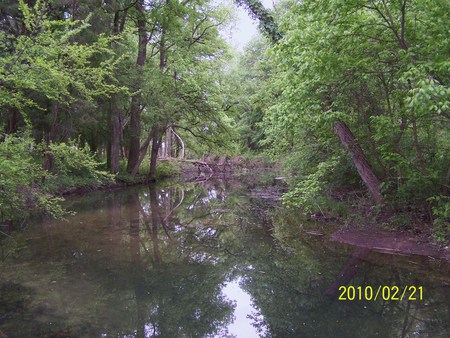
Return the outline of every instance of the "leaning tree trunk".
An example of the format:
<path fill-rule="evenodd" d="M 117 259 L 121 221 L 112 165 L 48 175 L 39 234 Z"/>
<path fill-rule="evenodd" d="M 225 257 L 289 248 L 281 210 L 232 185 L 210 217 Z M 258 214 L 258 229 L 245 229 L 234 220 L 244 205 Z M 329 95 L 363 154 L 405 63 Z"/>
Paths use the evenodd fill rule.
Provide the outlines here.
<path fill-rule="evenodd" d="M 349 153 L 360 175 L 367 187 L 370 193 L 372 198 L 376 204 L 382 204 L 383 200 L 379 185 L 380 187 L 380 181 L 373 170 L 363 151 L 355 140 L 353 135 L 347 125 L 341 121 L 337 121 L 334 126 L 334 129 L 344 147 Z M 251 13 L 259 20 L 263 29 L 272 39 L 274 43 L 278 42 L 283 34 L 279 29 L 277 23 L 273 18 L 270 12 L 266 10 L 260 1 L 248 0 L 235 0 L 236 4 L 246 6 Z M 395 27 L 392 25 L 391 29 L 393 29 L 395 35 L 399 38 L 401 47 L 407 51 L 408 46 L 404 40 L 404 25 L 402 26 L 402 30 L 400 35 L 395 31 Z M 402 21 L 404 20 L 405 14 L 405 5 L 402 8 Z M 393 23 L 391 18 L 390 18 L 389 24 Z M 385 9 L 388 10 L 388 9 L 385 4 Z"/>
<path fill-rule="evenodd" d="M 343 121 L 337 121 L 334 126 L 334 130 L 340 139 L 341 143 L 350 155 L 355 166 L 360 176 L 364 182 L 374 202 L 378 205 L 382 204 L 383 198 L 380 189 L 380 181 L 365 155 L 362 149 L 357 142 L 348 126 Z"/>
<path fill-rule="evenodd" d="M 173 134 L 174 135 L 175 135 L 178 140 L 180 144 L 181 149 L 180 150 L 179 158 L 183 160 L 184 160 L 185 156 L 185 145 L 181 137 L 177 134 L 173 128 L 170 128 Z"/>
<path fill-rule="evenodd" d="M 136 164 L 134 168 L 131 173 L 131 177 L 133 177 L 138 173 L 140 166 L 144 159 L 146 154 L 147 154 L 148 147 L 153 136 L 153 129 L 148 135 L 142 146 L 141 145 L 139 161 Z"/>

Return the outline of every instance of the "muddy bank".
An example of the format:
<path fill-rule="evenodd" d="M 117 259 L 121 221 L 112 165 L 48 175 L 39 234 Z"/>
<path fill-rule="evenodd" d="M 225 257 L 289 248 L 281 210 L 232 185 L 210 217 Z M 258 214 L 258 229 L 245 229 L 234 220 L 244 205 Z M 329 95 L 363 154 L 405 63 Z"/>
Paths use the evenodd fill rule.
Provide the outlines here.
<path fill-rule="evenodd" d="M 435 244 L 424 238 L 416 237 L 409 233 L 397 231 L 388 231 L 375 228 L 361 229 L 349 228 L 351 229 L 341 229 L 331 234 L 330 240 L 340 243 L 347 244 L 357 248 L 361 248 L 384 254 L 401 255 L 410 256 L 410 255 L 431 257 L 445 260 L 450 264 L 450 251 L 448 247 L 442 248 Z"/>

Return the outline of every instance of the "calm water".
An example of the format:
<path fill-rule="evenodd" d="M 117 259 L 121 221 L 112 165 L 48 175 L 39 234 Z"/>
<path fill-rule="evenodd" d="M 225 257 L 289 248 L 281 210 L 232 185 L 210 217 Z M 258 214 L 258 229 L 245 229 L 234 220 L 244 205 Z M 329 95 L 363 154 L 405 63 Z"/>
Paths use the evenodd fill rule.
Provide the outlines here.
<path fill-rule="evenodd" d="M 361 253 L 357 249 L 328 241 L 325 236 L 311 236 L 312 230 L 330 231 L 331 225 L 312 222 L 270 200 L 260 198 L 241 182 L 218 181 L 213 183 L 131 188 L 120 192 L 99 193 L 70 199 L 66 206 L 77 213 L 64 222 L 46 221 L 27 225 L 19 232 L 0 236 L 0 337 L 310 337 L 448 337 L 450 304 L 449 293 L 449 265 L 438 259 Z M 339 301 L 339 285 L 370 286 L 423 286 L 423 301 L 366 300 Z"/>

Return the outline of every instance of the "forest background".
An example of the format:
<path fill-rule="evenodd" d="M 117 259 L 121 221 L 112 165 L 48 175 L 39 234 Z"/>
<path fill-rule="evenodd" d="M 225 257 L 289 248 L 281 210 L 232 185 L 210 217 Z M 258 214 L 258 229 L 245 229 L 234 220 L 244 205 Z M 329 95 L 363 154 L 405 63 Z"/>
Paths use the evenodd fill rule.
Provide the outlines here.
<path fill-rule="evenodd" d="M 174 170 L 167 162 L 158 164 L 158 154 L 183 159 L 199 159 L 206 155 L 265 156 L 282 165 L 290 187 L 282 201 L 307 213 L 342 217 L 358 208 L 383 219 L 390 226 L 406 228 L 415 223 L 432 224 L 434 239 L 448 241 L 450 222 L 450 82 L 450 3 L 445 0 L 377 0 L 281 1 L 270 11 L 257 0 L 226 2 L 203 0 L 19 0 L 0 3 L 0 191 L 0 222 L 5 223 L 37 210 L 55 217 L 64 215 L 57 193 L 75 186 L 99 186 L 112 181 L 153 180 Z M 251 42 L 241 54 L 233 50 L 219 32 L 233 22 L 235 5 L 242 6 L 259 24 L 262 35 Z"/>

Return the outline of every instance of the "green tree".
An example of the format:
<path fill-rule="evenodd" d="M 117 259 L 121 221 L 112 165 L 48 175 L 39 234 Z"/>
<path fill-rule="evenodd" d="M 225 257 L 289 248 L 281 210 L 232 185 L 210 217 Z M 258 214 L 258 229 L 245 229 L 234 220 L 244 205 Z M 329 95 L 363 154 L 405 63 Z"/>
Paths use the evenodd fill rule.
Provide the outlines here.
<path fill-rule="evenodd" d="M 342 177 L 355 177 L 355 170 L 349 165 L 348 154 L 376 204 L 383 200 L 382 191 L 395 206 L 406 205 L 420 206 L 429 197 L 445 191 L 448 197 L 448 142 L 448 37 L 443 33 L 448 27 L 448 2 L 438 3 L 411 1 L 356 1 L 346 2 L 337 0 L 326 2 L 303 1 L 299 3 L 292 2 L 290 11 L 285 12 L 280 19 L 283 37 L 274 48 L 275 65 L 279 65 L 280 74 L 272 80 L 281 97 L 265 117 L 267 140 L 282 154 L 288 151 L 292 153 L 291 160 L 296 169 L 298 186 L 287 195 L 287 201 L 306 203 L 336 182 L 349 182 Z M 342 145 L 336 145 L 336 134 Z M 285 140 L 280 140 L 280 135 L 285 136 Z"/>
<path fill-rule="evenodd" d="M 227 105 L 226 97 L 221 90 L 224 80 L 221 74 L 228 55 L 228 47 L 220 37 L 218 29 L 228 22 L 230 16 L 227 7 L 213 5 L 208 1 L 201 0 L 183 4 L 168 2 L 160 4 L 159 10 L 151 13 L 149 17 L 153 24 L 147 48 L 152 51 L 143 69 L 141 87 L 141 125 L 145 131 L 140 135 L 146 139 L 140 144 L 140 155 L 131 172 L 135 176 L 147 152 L 148 146 L 152 144 L 150 156 L 150 176 L 154 178 L 156 161 L 160 145 L 164 143 L 166 155 L 171 156 L 176 144 L 194 149 L 198 143 L 197 138 L 208 144 L 218 144 L 221 136 L 228 132 L 226 115 Z"/>

